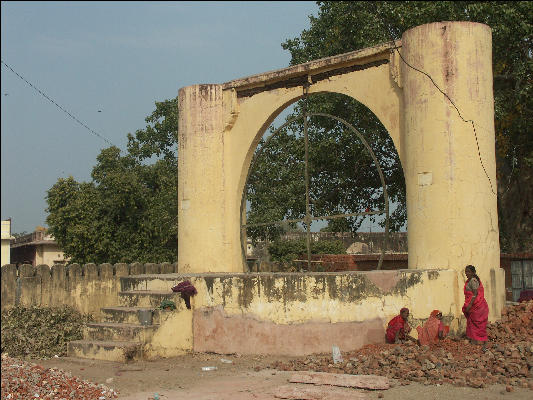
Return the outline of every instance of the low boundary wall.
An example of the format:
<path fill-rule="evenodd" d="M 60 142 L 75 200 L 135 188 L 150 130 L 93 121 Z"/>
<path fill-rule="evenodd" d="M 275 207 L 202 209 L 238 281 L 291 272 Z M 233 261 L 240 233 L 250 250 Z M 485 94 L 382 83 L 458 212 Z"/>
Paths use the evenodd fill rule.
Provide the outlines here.
<path fill-rule="evenodd" d="M 370 343 L 383 343 L 388 321 L 399 313 L 401 307 L 408 307 L 411 312 L 410 323 L 416 338 L 415 327 L 427 320 L 432 309 L 441 309 L 445 322 L 455 333 L 463 332 L 466 322 L 461 310 L 463 304 L 462 279 L 454 269 L 432 270 L 362 271 L 327 273 L 214 273 L 176 274 L 156 276 L 134 276 L 121 278 L 123 290 L 145 290 L 170 291 L 170 287 L 189 279 L 199 293 L 191 298 L 191 310 L 186 309 L 181 299 L 176 297 L 178 308 L 173 313 L 173 328 L 166 331 L 174 333 L 179 325 L 180 340 L 173 335 L 162 335 L 153 341 L 153 354 L 162 357 L 175 350 L 219 353 L 299 355 L 330 352 L 333 344 L 338 345 L 342 351 L 351 351 Z"/>
<path fill-rule="evenodd" d="M 66 305 L 70 306 L 83 313 L 89 313 L 99 317 L 101 312 L 99 308 L 115 306 L 119 303 L 118 296 L 120 289 L 120 278 L 132 275 L 147 274 L 168 274 L 177 272 L 177 264 L 164 263 L 160 264 L 150 263 L 145 264 L 139 263 L 127 264 L 119 263 L 117 264 L 88 264 L 54 265 L 50 268 L 47 264 L 35 266 L 25 264 L 18 267 L 12 264 L 1 266 L 1 306 L 2 310 L 18 305 L 26 306 L 30 305 L 52 307 Z"/>
<path fill-rule="evenodd" d="M 176 273 L 176 264 L 101 264 L 40 266 L 23 265 L 18 269 L 12 265 L 2 266 L 2 310 L 15 305 L 70 306 L 84 313 L 91 313 L 99 320 L 101 307 L 112 307 L 120 304 L 119 291 L 149 291 L 166 292 L 177 304 L 177 310 L 165 312 L 160 327 L 152 339 L 148 352 L 154 357 L 166 357 L 188 351 L 251 354 L 276 354 L 299 355 L 329 352 L 334 343 L 344 351 L 354 350 L 369 343 L 383 343 L 387 323 L 403 306 L 411 310 L 410 324 L 414 328 L 425 321 L 433 309 L 439 309 L 453 332 L 462 333 L 466 322 L 461 310 L 464 300 L 462 289 L 465 279 L 454 269 L 447 269 L 331 272 L 327 273 Z M 184 307 L 183 300 L 170 289 L 183 280 L 190 280 L 199 293 L 191 298 L 191 310 Z M 499 268 L 493 279 L 504 280 L 504 270 Z M 494 299 L 488 298 L 489 308 Z"/>

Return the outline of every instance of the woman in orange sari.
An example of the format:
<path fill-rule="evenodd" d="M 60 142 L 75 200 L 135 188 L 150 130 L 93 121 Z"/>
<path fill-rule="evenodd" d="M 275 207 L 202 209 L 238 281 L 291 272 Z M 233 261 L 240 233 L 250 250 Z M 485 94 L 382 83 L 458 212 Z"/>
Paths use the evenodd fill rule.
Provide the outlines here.
<path fill-rule="evenodd" d="M 442 313 L 438 310 L 433 310 L 431 313 L 429 318 L 425 324 L 416 328 L 418 333 L 418 340 L 420 345 L 425 345 L 434 344 L 438 343 L 439 339 L 443 339 L 447 335 L 449 331 L 449 327 L 444 325 L 442 322 Z"/>

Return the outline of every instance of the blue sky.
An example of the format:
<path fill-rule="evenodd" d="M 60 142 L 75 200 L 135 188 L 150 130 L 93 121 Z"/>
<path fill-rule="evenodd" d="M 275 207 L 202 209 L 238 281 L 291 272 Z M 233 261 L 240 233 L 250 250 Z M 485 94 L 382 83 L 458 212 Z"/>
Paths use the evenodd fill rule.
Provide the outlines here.
<path fill-rule="evenodd" d="M 154 102 L 176 97 L 180 87 L 201 83 L 221 83 L 238 78 L 288 66 L 291 55 L 280 46 L 287 39 L 296 37 L 309 26 L 309 15 L 317 15 L 318 7 L 314 2 L 21 2 L 2 1 L 1 6 L 1 57 L 4 62 L 95 131 L 122 149 L 126 147 L 127 135 L 145 126 L 144 120 L 155 108 Z M 88 181 L 97 156 L 108 144 L 81 126 L 40 95 L 2 64 L 1 75 L 1 219 L 12 217 L 12 232 L 32 231 L 38 225 L 46 225 L 46 192 L 59 178 L 71 175 L 78 181 Z"/>

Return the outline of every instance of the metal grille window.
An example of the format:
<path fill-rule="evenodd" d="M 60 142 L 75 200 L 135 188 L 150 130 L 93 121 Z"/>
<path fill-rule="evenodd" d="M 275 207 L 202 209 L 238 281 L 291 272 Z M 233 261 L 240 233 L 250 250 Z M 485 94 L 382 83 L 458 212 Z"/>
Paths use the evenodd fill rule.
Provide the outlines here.
<path fill-rule="evenodd" d="M 533 290 L 533 260 L 519 260 L 511 262 L 512 288 L 513 297 L 513 301 L 517 301 L 519 299 L 520 295 L 523 290 Z"/>
<path fill-rule="evenodd" d="M 381 269 L 385 252 L 387 247 L 389 226 L 389 202 L 386 185 L 383 173 L 377 158 L 365 138 L 347 121 L 339 117 L 330 114 L 322 113 L 309 113 L 307 110 L 307 98 L 308 86 L 304 86 L 303 107 L 303 114 L 287 121 L 273 132 L 265 141 L 262 147 L 255 154 L 253 158 L 249 169 L 241 202 L 241 246 L 243 250 L 243 256 L 246 257 L 246 227 L 259 227 L 301 222 L 305 225 L 306 231 L 307 265 L 309 270 L 311 265 L 311 222 L 318 220 L 326 220 L 349 217 L 375 215 L 385 215 L 385 229 L 383 243 L 377 269 Z M 310 198 L 309 157 L 309 142 L 308 131 L 309 117 L 319 116 L 333 119 L 342 124 L 356 135 L 369 153 L 377 168 L 382 187 L 384 200 L 384 210 L 379 210 L 329 215 L 316 216 L 311 214 Z M 285 219 L 283 220 L 249 224 L 243 223 L 243 214 L 245 216 L 247 187 L 250 174 L 262 152 L 273 138 L 286 127 L 295 122 L 303 119 L 303 134 L 305 150 L 304 160 L 305 198 L 305 217 L 300 219 Z"/>

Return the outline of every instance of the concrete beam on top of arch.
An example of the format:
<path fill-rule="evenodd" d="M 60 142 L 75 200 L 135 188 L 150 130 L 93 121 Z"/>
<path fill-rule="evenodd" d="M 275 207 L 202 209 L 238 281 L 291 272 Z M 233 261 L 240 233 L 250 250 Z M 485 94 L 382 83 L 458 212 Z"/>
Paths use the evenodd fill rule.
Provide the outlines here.
<path fill-rule="evenodd" d="M 329 77 L 384 64 L 390 62 L 391 52 L 394 48 L 401 48 L 401 40 L 393 42 L 383 43 L 376 46 L 358 50 L 342 54 L 310 61 L 309 62 L 233 80 L 222 84 L 222 90 L 235 89 L 237 93 L 237 97 L 247 97 L 263 91 L 284 87 L 302 86 L 305 82 L 315 83 Z"/>

